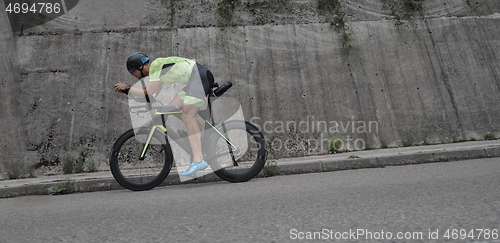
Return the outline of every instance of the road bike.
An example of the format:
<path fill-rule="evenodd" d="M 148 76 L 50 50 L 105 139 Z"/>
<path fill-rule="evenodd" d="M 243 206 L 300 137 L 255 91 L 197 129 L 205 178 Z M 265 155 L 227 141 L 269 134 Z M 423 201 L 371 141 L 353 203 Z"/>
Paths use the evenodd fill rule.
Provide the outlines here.
<path fill-rule="evenodd" d="M 154 188 L 164 181 L 174 164 L 174 158 L 170 141 L 173 141 L 192 158 L 192 153 L 187 133 L 181 130 L 177 132 L 166 124 L 169 116 L 182 114 L 182 110 L 175 106 L 164 105 L 154 100 L 154 97 L 146 95 L 143 99 L 146 105 L 129 107 L 131 113 L 138 114 L 150 112 L 152 119 L 150 123 L 139 128 L 131 129 L 120 136 L 113 145 L 110 158 L 110 169 L 116 181 L 125 188 L 136 191 L 148 190 Z M 266 162 L 267 153 L 265 139 L 263 135 L 256 126 L 246 121 L 229 120 L 216 124 L 211 110 L 212 103 L 233 86 L 230 81 L 220 86 L 216 84 L 211 88 L 207 100 L 208 104 L 207 108 L 198 112 L 199 117 L 203 119 L 205 127 L 201 140 L 203 157 L 217 176 L 224 180 L 231 182 L 245 182 L 257 176 L 263 168 Z M 139 97 L 135 99 L 143 103 Z"/>

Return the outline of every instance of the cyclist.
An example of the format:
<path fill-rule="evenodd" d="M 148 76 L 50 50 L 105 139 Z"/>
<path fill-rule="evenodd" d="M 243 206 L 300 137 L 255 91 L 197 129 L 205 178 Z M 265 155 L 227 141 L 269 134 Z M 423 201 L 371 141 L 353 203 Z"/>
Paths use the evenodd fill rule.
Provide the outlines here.
<path fill-rule="evenodd" d="M 149 83 L 145 89 L 131 86 L 124 83 L 119 83 L 115 84 L 115 90 L 119 92 L 128 94 L 128 92 L 141 96 L 156 94 L 160 91 L 163 84 L 170 84 L 177 83 L 186 84 L 182 91 L 178 92 L 174 98 L 170 101 L 170 105 L 176 106 L 183 111 L 179 117 L 183 122 L 187 131 L 193 155 L 193 160 L 187 170 L 179 174 L 182 175 L 190 175 L 200 170 L 207 168 L 208 164 L 203 158 L 201 146 L 201 133 L 203 130 L 203 124 L 196 119 L 197 114 L 204 102 L 214 82 L 214 78 L 210 70 L 190 59 L 179 57 L 158 58 L 153 61 L 146 55 L 142 53 L 134 53 L 127 58 L 127 68 L 130 74 L 139 79 L 149 76 Z"/>

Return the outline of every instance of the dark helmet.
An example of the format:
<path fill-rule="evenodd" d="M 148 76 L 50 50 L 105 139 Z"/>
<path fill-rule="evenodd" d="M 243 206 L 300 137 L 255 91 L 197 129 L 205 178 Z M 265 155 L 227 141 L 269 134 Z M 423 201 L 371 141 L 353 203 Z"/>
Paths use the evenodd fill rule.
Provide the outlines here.
<path fill-rule="evenodd" d="M 131 55 L 130 55 L 127 60 L 127 71 L 128 69 L 129 73 L 133 73 L 136 69 L 138 70 L 142 70 L 142 68 L 141 68 L 145 63 L 149 62 L 150 58 L 146 55 L 142 53 L 135 53 Z"/>

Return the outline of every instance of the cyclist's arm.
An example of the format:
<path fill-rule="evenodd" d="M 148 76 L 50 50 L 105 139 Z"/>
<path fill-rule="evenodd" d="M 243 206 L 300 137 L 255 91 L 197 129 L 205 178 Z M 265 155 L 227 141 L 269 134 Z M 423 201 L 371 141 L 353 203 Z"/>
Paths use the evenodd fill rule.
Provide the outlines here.
<path fill-rule="evenodd" d="M 138 96 L 144 96 L 147 94 L 155 94 L 158 90 L 160 87 L 159 82 L 149 82 L 146 88 L 146 90 L 138 87 L 130 86 L 129 92 L 134 94 Z M 125 93 L 126 88 L 127 84 L 123 83 L 119 83 L 115 85 L 115 90 L 122 93 Z"/>

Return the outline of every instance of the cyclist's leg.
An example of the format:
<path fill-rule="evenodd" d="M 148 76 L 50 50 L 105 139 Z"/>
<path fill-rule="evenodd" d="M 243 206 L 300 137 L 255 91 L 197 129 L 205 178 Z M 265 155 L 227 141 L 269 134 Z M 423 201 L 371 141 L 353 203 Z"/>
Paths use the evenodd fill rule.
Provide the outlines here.
<path fill-rule="evenodd" d="M 177 94 L 170 102 L 169 105 L 174 105 L 178 107 L 182 107 L 183 103 L 183 99 Z"/>
<path fill-rule="evenodd" d="M 182 115 L 182 121 L 183 121 L 189 136 L 189 140 L 193 154 L 193 160 L 196 162 L 201 162 L 203 159 L 201 144 L 201 134 L 202 130 L 201 130 L 197 119 L 196 118 L 197 113 L 200 109 L 199 107 L 191 104 L 183 104 Z"/>
<path fill-rule="evenodd" d="M 184 103 L 192 104 L 200 108 L 204 105 L 208 95 L 214 83 L 214 77 L 212 73 L 208 69 L 201 65 L 197 63 L 194 68 L 190 82 L 186 88 L 186 93 L 187 99 L 184 99 Z M 205 126 L 204 121 L 200 121 L 200 128 L 203 133 Z"/>
<path fill-rule="evenodd" d="M 169 105 L 173 105 L 179 107 L 179 108 L 183 108 L 184 104 L 184 99 L 185 95 L 186 94 L 181 91 L 180 93 L 181 95 L 178 94 L 173 98 L 169 104 Z M 204 123 L 201 121 L 195 118 L 199 126 L 201 131 L 203 131 L 204 127 Z M 174 116 L 181 120 L 182 120 L 182 115 L 180 114 L 174 114 Z"/>
<path fill-rule="evenodd" d="M 197 63 L 193 68 L 190 80 L 188 84 L 183 91 L 185 94 L 183 98 L 183 108 L 182 119 L 186 127 L 193 152 L 194 161 L 197 162 L 203 160 L 200 135 L 203 130 L 198 125 L 196 117 L 197 114 L 205 102 L 208 93 L 213 83 L 213 77 L 208 69 Z"/>
<path fill-rule="evenodd" d="M 208 69 L 198 64 L 193 69 L 190 81 L 186 87 L 178 94 L 183 100 L 183 108 L 182 119 L 186 127 L 188 133 L 194 160 L 189 169 L 181 173 L 181 175 L 188 175 L 205 168 L 209 166 L 203 159 L 201 143 L 201 132 L 204 130 L 198 126 L 196 116 L 200 109 L 203 105 L 213 83 L 213 76 Z"/>

